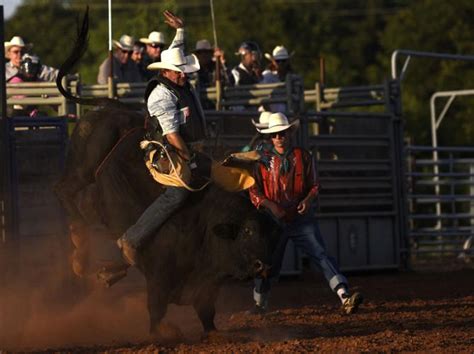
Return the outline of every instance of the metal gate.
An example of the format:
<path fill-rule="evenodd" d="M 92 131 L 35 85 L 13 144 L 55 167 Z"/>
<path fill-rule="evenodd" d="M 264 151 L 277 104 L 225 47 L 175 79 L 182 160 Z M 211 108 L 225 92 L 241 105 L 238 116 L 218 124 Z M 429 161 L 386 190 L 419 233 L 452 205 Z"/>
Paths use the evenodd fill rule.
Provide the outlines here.
<path fill-rule="evenodd" d="M 9 174 L 11 221 L 12 228 L 9 236 L 14 240 L 18 247 L 18 264 L 27 269 L 33 267 L 37 270 L 52 271 L 47 267 L 66 263 L 68 258 L 64 256 L 69 243 L 66 237 L 67 231 L 65 216 L 59 203 L 53 191 L 53 185 L 58 180 L 64 165 L 67 137 L 67 120 L 62 117 L 15 117 L 7 119 L 10 159 Z"/>
<path fill-rule="evenodd" d="M 308 149 L 312 150 L 317 162 L 322 188 L 319 198 L 319 211 L 317 217 L 330 254 L 334 256 L 343 270 L 361 270 L 398 268 L 403 265 L 406 251 L 403 176 L 402 132 L 399 105 L 399 93 L 397 82 L 388 82 L 377 87 L 378 93 L 374 96 L 373 87 L 343 88 L 328 98 L 325 104 L 332 109 L 311 113 L 305 116 L 301 138 Z M 366 108 L 362 110 L 353 107 L 381 105 L 384 110 L 376 112 Z M 352 107 L 351 111 L 334 110 L 338 107 Z"/>
<path fill-rule="evenodd" d="M 474 235 L 474 147 L 442 147 L 434 148 L 430 146 L 407 146 L 407 153 L 408 157 L 407 176 L 409 215 L 409 230 L 410 248 L 413 255 L 426 258 L 444 256 L 456 256 L 463 253 L 463 244 Z"/>

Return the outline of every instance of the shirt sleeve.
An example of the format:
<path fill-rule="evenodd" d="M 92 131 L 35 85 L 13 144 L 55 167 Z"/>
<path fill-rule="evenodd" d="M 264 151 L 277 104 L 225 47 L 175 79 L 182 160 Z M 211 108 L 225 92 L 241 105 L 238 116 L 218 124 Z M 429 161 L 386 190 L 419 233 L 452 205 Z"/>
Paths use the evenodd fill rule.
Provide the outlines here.
<path fill-rule="evenodd" d="M 184 28 L 178 28 L 176 31 L 175 37 L 174 38 L 168 49 L 176 48 L 180 48 L 184 50 L 184 41 L 185 37 L 184 32 Z"/>
<path fill-rule="evenodd" d="M 107 57 L 102 63 L 99 68 L 99 70 L 97 78 L 97 83 L 100 84 L 107 84 L 108 71 L 109 73 L 110 71 L 110 61 Z"/>
<path fill-rule="evenodd" d="M 177 97 L 166 89 L 158 85 L 151 93 L 147 102 L 147 107 L 151 117 L 156 117 L 162 129 L 162 134 L 164 135 L 177 132 L 179 131 L 180 117 L 180 112 L 177 108 Z"/>
<path fill-rule="evenodd" d="M 255 179 L 255 183 L 249 190 L 249 194 L 251 202 L 254 204 L 257 209 L 260 209 L 262 202 L 266 199 L 267 199 L 263 191 L 263 181 L 260 169 L 261 167 L 260 163 L 256 163 L 256 167 L 255 167 L 253 176 Z"/>

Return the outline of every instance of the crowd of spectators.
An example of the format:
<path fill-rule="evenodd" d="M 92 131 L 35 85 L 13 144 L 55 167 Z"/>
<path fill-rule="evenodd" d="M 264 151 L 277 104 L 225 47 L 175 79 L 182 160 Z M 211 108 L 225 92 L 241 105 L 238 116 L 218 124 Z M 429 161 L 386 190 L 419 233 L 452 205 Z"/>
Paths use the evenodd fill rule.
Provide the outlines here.
<path fill-rule="evenodd" d="M 290 62 L 291 56 L 286 48 L 281 45 L 275 47 L 271 54 L 267 53 L 263 55 L 258 44 L 251 41 L 243 41 L 235 53 L 239 58 L 239 63 L 231 69 L 227 69 L 224 51 L 219 48 L 214 48 L 206 38 L 197 41 L 192 52 L 198 58 L 200 65 L 200 71 L 191 75 L 197 89 L 201 90 L 215 85 L 217 78 L 226 86 L 233 86 L 263 83 L 271 83 L 284 82 L 287 75 L 292 72 Z M 150 32 L 147 37 L 143 37 L 138 40 L 127 34 L 122 35 L 119 40 L 113 40 L 114 52 L 112 57 L 107 57 L 100 65 L 97 77 L 97 83 L 106 85 L 111 74 L 115 83 L 127 83 L 148 82 L 157 73 L 146 69 L 151 64 L 160 61 L 162 51 L 166 48 L 180 47 L 184 49 L 184 30 L 182 24 L 173 23 L 172 27 L 176 28 L 176 35 L 169 46 L 164 34 L 157 31 Z M 32 53 L 33 44 L 27 44 L 21 36 L 14 36 L 11 40 L 4 43 L 7 62 L 5 66 L 6 83 L 17 83 L 27 81 L 54 81 L 58 73 L 57 69 L 42 64 L 39 57 Z M 285 111 L 285 104 L 275 104 L 270 107 L 271 112 Z M 26 70 L 35 67 L 34 76 Z M 262 58 L 267 59 L 268 63 L 264 68 Z M 215 68 L 219 66 L 219 76 Z"/>

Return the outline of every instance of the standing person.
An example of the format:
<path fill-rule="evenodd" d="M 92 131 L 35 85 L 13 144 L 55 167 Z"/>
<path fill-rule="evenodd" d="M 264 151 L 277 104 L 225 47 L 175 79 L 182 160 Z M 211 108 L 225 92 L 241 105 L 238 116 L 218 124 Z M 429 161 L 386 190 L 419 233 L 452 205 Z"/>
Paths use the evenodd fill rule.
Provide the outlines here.
<path fill-rule="evenodd" d="M 286 48 L 282 46 L 277 46 L 273 49 L 272 54 L 265 53 L 265 57 L 270 61 L 270 63 L 266 70 L 263 71 L 262 76 L 262 83 L 274 83 L 285 82 L 288 74 L 292 73 L 292 70 L 290 62 L 290 56 Z M 282 103 L 271 103 L 269 104 L 264 104 L 263 108 L 273 112 L 286 112 L 287 108 L 286 104 Z"/>
<path fill-rule="evenodd" d="M 199 92 L 200 92 L 216 84 L 216 63 L 218 59 L 220 63 L 220 79 L 221 85 L 225 86 L 229 81 L 229 75 L 225 63 L 224 52 L 218 48 L 213 48 L 207 39 L 197 40 L 194 52 L 199 61 L 200 69 L 194 76 L 192 79 L 195 79 L 195 86 Z M 207 98 L 201 95 L 201 102 L 204 109 L 214 109 L 216 104 Z"/>
<path fill-rule="evenodd" d="M 150 81 L 146 90 L 146 99 L 149 117 L 147 124 L 147 136 L 149 140 L 160 140 L 161 135 L 165 145 L 168 145 L 170 150 L 175 152 L 192 170 L 196 163 L 193 159 L 193 146 L 202 142 L 205 138 L 205 125 L 204 116 L 198 97 L 187 80 L 187 74 L 199 71 L 199 64 L 195 55 L 185 56 L 181 48 L 174 48 L 163 51 L 161 61 L 151 64 L 147 69 L 152 70 L 160 70 L 156 79 Z M 143 246 L 151 234 L 163 224 L 169 216 L 183 205 L 190 193 L 185 187 L 167 186 L 165 192 L 158 197 L 145 211 L 135 224 L 131 226 L 117 242 L 122 251 L 123 257 L 129 265 L 135 265 L 137 249 Z"/>
<path fill-rule="evenodd" d="M 31 47 L 32 45 L 28 45 L 24 42 L 23 38 L 18 36 L 14 36 L 10 41 L 4 42 L 5 54 L 6 58 L 10 60 L 5 65 L 5 71 L 6 79 L 7 83 L 11 81 L 14 77 L 19 75 L 20 68 L 23 54 L 25 54 L 27 47 Z M 58 74 L 58 70 L 54 68 L 45 65 L 41 65 L 39 69 L 39 73 L 37 75 L 37 81 L 51 82 L 55 81 Z"/>
<path fill-rule="evenodd" d="M 221 75 L 220 80 L 224 86 L 229 80 L 225 62 L 224 52 L 218 48 L 213 48 L 207 39 L 197 40 L 194 52 L 199 61 L 200 69 L 197 73 L 197 87 L 202 88 L 206 88 L 215 85 L 216 77 L 215 71 L 216 69 L 216 61 L 220 60 Z"/>
<path fill-rule="evenodd" d="M 326 249 L 315 217 L 314 202 L 320 187 L 316 174 L 315 165 L 312 157 L 309 152 L 299 147 L 294 147 L 290 145 L 292 131 L 300 125 L 298 120 L 290 124 L 286 116 L 282 113 L 273 113 L 269 118 L 268 128 L 259 130 L 263 134 L 270 134 L 272 149 L 260 151 L 264 157 L 255 169 L 255 176 L 256 183 L 250 190 L 250 199 L 257 209 L 262 209 L 269 213 L 281 227 L 280 238 L 271 258 L 271 267 L 268 277 L 255 279 L 254 297 L 255 306 L 250 313 L 261 314 L 265 312 L 271 284 L 279 275 L 286 246 L 289 239 L 309 256 L 311 262 L 321 269 L 330 287 L 338 296 L 342 304 L 343 311 L 347 314 L 351 314 L 357 310 L 363 299 L 360 293 L 349 294 L 348 280 L 340 272 L 336 261 L 326 253 Z"/>
<path fill-rule="evenodd" d="M 255 42 L 245 41 L 240 46 L 236 55 L 239 55 L 241 60 L 238 66 L 234 67 L 231 72 L 232 76 L 232 82 L 235 86 L 242 85 L 249 85 L 258 83 L 261 81 L 262 77 L 260 65 L 261 56 L 261 52 L 259 46 Z"/>
<path fill-rule="evenodd" d="M 165 37 L 163 33 L 157 31 L 153 31 L 149 33 L 148 37 L 144 38 L 140 38 L 140 42 L 146 45 L 145 61 L 148 65 L 154 62 L 160 61 L 161 53 L 166 46 Z"/>
<path fill-rule="evenodd" d="M 265 57 L 270 61 L 270 65 L 263 71 L 262 76 L 262 83 L 266 83 L 285 82 L 287 74 L 292 72 L 290 61 L 290 56 L 286 48 L 282 46 L 277 46 L 273 49 L 272 54 L 265 53 Z"/>
<path fill-rule="evenodd" d="M 140 42 L 146 45 L 146 52 L 143 61 L 146 69 L 150 64 L 161 61 L 161 54 L 166 45 L 165 38 L 162 32 L 152 31 L 147 38 L 140 38 Z M 175 48 L 181 48 L 184 52 L 184 23 L 181 18 L 180 18 L 167 10 L 162 14 L 165 16 L 165 23 L 177 30 L 175 36 L 171 44 L 168 49 Z M 153 77 L 154 73 L 146 70 L 146 80 L 149 80 Z"/>
<path fill-rule="evenodd" d="M 144 65 L 144 57 L 145 47 L 141 42 L 137 41 L 136 41 L 133 46 L 133 52 L 132 50 L 131 60 L 137 65 L 138 71 L 139 71 L 143 81 L 146 81 L 147 74 L 146 69 Z"/>
<path fill-rule="evenodd" d="M 138 68 L 134 62 L 130 59 L 133 51 L 134 38 L 126 34 L 121 36 L 119 41 L 113 40 L 115 51 L 112 57 L 113 63 L 113 78 L 115 83 L 132 82 L 143 82 L 138 69 Z M 99 72 L 97 78 L 97 82 L 100 84 L 107 84 L 110 71 L 110 59 L 108 56 L 102 63 L 99 68 Z"/>

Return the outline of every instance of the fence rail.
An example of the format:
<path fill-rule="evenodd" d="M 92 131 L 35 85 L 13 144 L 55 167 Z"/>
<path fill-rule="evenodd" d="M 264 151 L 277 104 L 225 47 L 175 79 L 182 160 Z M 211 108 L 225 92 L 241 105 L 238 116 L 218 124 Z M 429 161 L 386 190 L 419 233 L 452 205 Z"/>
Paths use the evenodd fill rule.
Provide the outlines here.
<path fill-rule="evenodd" d="M 408 217 L 410 226 L 409 236 L 414 254 L 444 255 L 448 254 L 457 255 L 460 251 L 459 246 L 465 243 L 468 238 L 474 236 L 474 158 L 474 147 L 442 147 L 434 148 L 426 146 L 408 146 L 406 149 L 408 158 L 406 175 L 408 184 L 407 201 L 409 205 L 409 213 Z M 433 153 L 438 152 L 435 160 Z"/>

